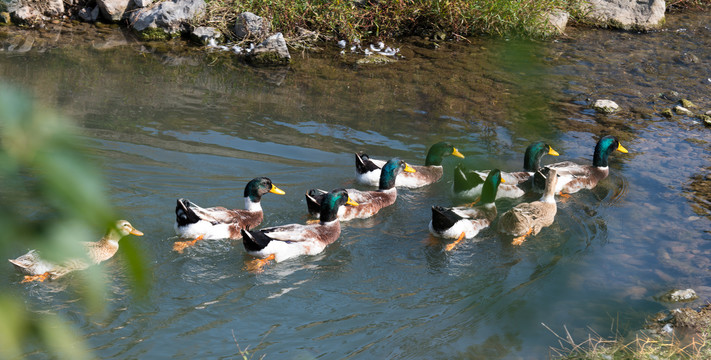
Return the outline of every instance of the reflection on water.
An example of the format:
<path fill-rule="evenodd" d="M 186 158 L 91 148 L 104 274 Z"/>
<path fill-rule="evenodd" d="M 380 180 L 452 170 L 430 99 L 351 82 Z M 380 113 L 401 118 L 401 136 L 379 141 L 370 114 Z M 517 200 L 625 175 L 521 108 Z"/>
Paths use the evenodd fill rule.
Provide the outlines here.
<path fill-rule="evenodd" d="M 147 302 L 133 302 L 124 280 L 121 256 L 101 265 L 108 270 L 110 312 L 100 320 L 86 315 L 71 288 L 72 277 L 47 284 L 18 285 L 36 311 L 57 311 L 77 323 L 100 358 L 235 358 L 245 346 L 268 358 L 543 358 L 557 341 L 540 323 L 559 331 L 565 325 L 576 339 L 586 339 L 590 328 L 606 337 L 613 322 L 622 330 L 639 328 L 649 313 L 665 308 L 654 296 L 671 288 L 693 287 L 705 302 L 711 294 L 706 274 L 711 266 L 710 221 L 707 191 L 710 147 L 707 129 L 697 120 L 684 117 L 662 118 L 657 111 L 675 103 L 657 95 L 673 89 L 709 110 L 706 64 L 711 60 L 708 14 L 683 19 L 684 32 L 672 17 L 667 31 L 642 34 L 574 29 L 571 37 L 547 45 L 478 39 L 469 44 L 446 44 L 442 52 L 404 44 L 406 59 L 387 67 L 346 67 L 326 55 L 297 57 L 291 70 L 278 74 L 236 66 L 229 61 L 197 58 L 166 67 L 166 55 L 146 52 L 136 45 L 100 51 L 78 47 L 0 57 L 2 78 L 30 89 L 39 98 L 78 120 L 95 157 L 103 164 L 112 198 L 119 209 L 147 234 L 138 241 L 150 260 L 153 287 Z M 303 194 L 308 188 L 354 187 L 353 152 L 364 150 L 376 158 L 400 157 L 413 164 L 422 164 L 428 146 L 442 140 L 453 143 L 467 158 L 444 158 L 445 178 L 429 187 L 399 190 L 398 202 L 371 219 L 346 222 L 340 239 L 321 254 L 273 264 L 257 275 L 243 270 L 248 259 L 240 241 L 204 241 L 180 254 L 172 251 L 175 199 L 183 196 L 206 206 L 242 207 L 244 184 L 255 176 L 269 176 L 287 195 L 263 198 L 264 227 L 307 220 Z M 611 175 L 591 191 L 582 191 L 560 203 L 555 223 L 517 248 L 495 232 L 496 224 L 448 252 L 427 233 L 431 205 L 455 205 L 450 193 L 453 167 L 460 160 L 469 168 L 520 170 L 525 147 L 542 139 L 562 154 L 557 158 L 544 158 L 543 163 L 566 160 L 590 164 L 596 139 L 606 133 L 617 135 L 630 153 L 610 156 Z M 590 100 L 613 98 L 624 110 L 604 117 L 587 109 Z M 701 64 L 674 61 L 681 53 L 694 53 Z M 497 203 L 501 214 L 522 200 L 505 199 Z M 8 272 L 3 279 L 15 283 L 18 277 Z"/>

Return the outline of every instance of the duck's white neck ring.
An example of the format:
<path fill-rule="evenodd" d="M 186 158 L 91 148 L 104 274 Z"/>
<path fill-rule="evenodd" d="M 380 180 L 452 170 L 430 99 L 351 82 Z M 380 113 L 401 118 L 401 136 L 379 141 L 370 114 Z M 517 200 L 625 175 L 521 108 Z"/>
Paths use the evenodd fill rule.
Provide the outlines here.
<path fill-rule="evenodd" d="M 245 197 L 245 209 L 248 211 L 257 212 L 262 211 L 262 208 L 260 202 L 253 202 L 249 197 Z"/>

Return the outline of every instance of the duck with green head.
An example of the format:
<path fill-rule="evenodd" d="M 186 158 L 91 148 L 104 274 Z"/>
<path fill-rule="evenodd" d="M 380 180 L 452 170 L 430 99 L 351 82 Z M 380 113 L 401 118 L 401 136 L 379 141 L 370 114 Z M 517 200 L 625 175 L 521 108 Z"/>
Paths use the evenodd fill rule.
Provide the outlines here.
<path fill-rule="evenodd" d="M 314 224 L 293 224 L 271 227 L 258 230 L 241 229 L 244 247 L 248 254 L 266 261 L 273 259 L 278 262 L 301 255 L 315 255 L 324 250 L 326 246 L 337 240 L 340 235 L 341 230 L 338 212 L 346 204 L 357 207 L 358 203 L 352 200 L 345 189 L 335 189 L 324 196 L 319 217 L 319 222 Z"/>
<path fill-rule="evenodd" d="M 224 207 L 217 207 L 203 208 L 184 198 L 179 199 L 175 208 L 176 220 L 174 227 L 176 234 L 183 238 L 208 239 L 241 239 L 240 230 L 247 228 L 253 228 L 259 225 L 263 219 L 263 211 L 260 203 L 262 196 L 268 193 L 282 195 L 286 193 L 275 186 L 268 177 L 257 177 L 246 184 L 244 192 L 245 209 L 228 209 Z M 175 250 L 182 250 L 183 246 L 177 246 Z M 176 242 L 182 245 L 186 242 Z M 195 240 L 188 242 L 194 244 Z"/>
<path fill-rule="evenodd" d="M 497 198 L 517 198 L 522 196 L 527 192 L 531 190 L 534 173 L 540 169 L 540 164 L 541 160 L 544 155 L 558 156 L 559 154 L 549 145 L 544 142 L 540 141 L 531 144 L 527 147 L 524 156 L 524 170 L 519 172 L 501 172 L 501 176 L 505 183 L 500 186 L 497 194 Z M 482 193 L 484 181 L 490 171 L 484 170 L 480 171 L 467 169 L 459 163 L 455 168 L 454 172 L 453 187 L 453 192 L 456 197 L 467 199 L 477 199 Z"/>
<path fill-rule="evenodd" d="M 591 189 L 595 187 L 599 181 L 605 178 L 609 175 L 609 169 L 608 160 L 611 153 L 616 150 L 622 153 L 628 153 L 627 149 L 624 148 L 614 136 L 609 135 L 601 138 L 596 144 L 593 156 L 593 161 L 592 165 L 582 165 L 569 161 L 551 164 L 546 166 L 538 173 L 534 176 L 533 183 L 533 190 L 539 193 L 543 191 L 548 173 L 550 169 L 556 169 L 558 176 L 557 184 L 555 190 L 556 193 L 568 194 L 577 192 L 582 189 Z"/>
<path fill-rule="evenodd" d="M 384 165 L 380 173 L 379 186 L 378 190 L 372 191 L 362 191 L 355 189 L 346 189 L 350 197 L 360 205 L 356 207 L 348 206 L 343 207 L 339 210 L 338 217 L 340 221 L 346 221 L 357 218 L 367 218 L 373 216 L 382 209 L 395 203 L 397 196 L 396 182 L 399 177 L 405 174 L 415 173 L 415 170 L 402 160 L 397 158 L 393 158 Z M 318 216 L 321 212 L 322 208 L 321 204 L 327 193 L 322 190 L 316 189 L 311 189 L 306 194 L 306 200 L 309 213 L 313 216 Z"/>
<path fill-rule="evenodd" d="M 473 238 L 483 229 L 490 226 L 497 214 L 497 210 L 495 202 L 500 184 L 505 182 L 497 168 L 489 172 L 484 182 L 483 187 L 480 204 L 476 207 L 456 207 L 448 208 L 437 206 L 432 206 L 432 219 L 428 226 L 431 233 L 439 237 L 446 238 L 453 238 L 460 242 L 463 238 Z"/>
<path fill-rule="evenodd" d="M 416 172 L 403 174 L 397 178 L 395 185 L 397 187 L 415 188 L 424 186 L 436 182 L 442 177 L 443 173 L 442 161 L 445 156 L 452 155 L 462 158 L 465 158 L 455 147 L 446 142 L 440 142 L 431 146 L 427 154 L 424 166 L 412 166 Z M 356 173 L 356 179 L 358 183 L 366 185 L 375 186 L 379 186 L 380 173 L 382 168 L 386 162 L 381 160 L 372 159 L 365 153 L 355 153 Z"/>

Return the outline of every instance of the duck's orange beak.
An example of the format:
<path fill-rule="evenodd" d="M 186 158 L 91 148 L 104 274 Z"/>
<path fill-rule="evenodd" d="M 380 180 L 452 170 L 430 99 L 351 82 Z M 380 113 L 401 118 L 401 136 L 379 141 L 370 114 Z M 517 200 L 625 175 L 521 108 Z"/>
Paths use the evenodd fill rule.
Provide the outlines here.
<path fill-rule="evenodd" d="M 618 144 L 618 148 L 616 150 L 621 152 L 624 153 L 628 153 L 628 150 L 625 148 L 620 144 Z"/>
<path fill-rule="evenodd" d="M 352 198 L 348 197 L 346 204 L 353 206 L 359 206 L 359 204 L 351 199 Z"/>
<path fill-rule="evenodd" d="M 553 149 L 553 148 L 549 146 L 549 150 L 548 155 L 557 156 L 559 156 L 559 153 Z"/>
<path fill-rule="evenodd" d="M 460 158 L 464 158 L 464 155 L 459 152 L 456 148 L 454 148 L 452 154 L 452 155 L 456 156 Z"/>
<path fill-rule="evenodd" d="M 269 192 L 280 195 L 284 195 L 285 193 L 285 192 L 274 185 L 272 183 L 272 187 Z"/>
<path fill-rule="evenodd" d="M 405 172 L 414 173 L 417 171 L 409 165 L 410 164 L 405 163 L 405 168 L 404 170 Z"/>

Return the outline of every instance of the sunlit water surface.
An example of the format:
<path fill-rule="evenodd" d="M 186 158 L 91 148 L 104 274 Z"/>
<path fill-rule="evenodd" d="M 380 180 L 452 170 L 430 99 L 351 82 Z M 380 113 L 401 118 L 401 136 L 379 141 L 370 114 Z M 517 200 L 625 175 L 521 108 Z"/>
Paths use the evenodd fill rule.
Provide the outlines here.
<path fill-rule="evenodd" d="M 545 359 L 559 342 L 542 324 L 582 342 L 593 330 L 604 337 L 640 329 L 648 315 L 672 306 L 659 301 L 657 296 L 671 289 L 693 287 L 704 304 L 711 297 L 709 187 L 710 132 L 699 120 L 689 117 L 662 118 L 658 112 L 676 104 L 658 95 L 673 89 L 705 110 L 710 110 L 711 17 L 702 15 L 671 15 L 665 31 L 644 34 L 572 29 L 569 38 L 542 44 L 481 40 L 430 50 L 413 43 L 401 44 L 404 60 L 384 67 L 354 67 L 330 50 L 323 54 L 296 54 L 292 68 L 259 70 L 204 55 L 168 55 L 134 44 L 106 50 L 81 45 L 20 54 L 6 50 L 0 57 L 2 79 L 30 90 L 42 102 L 77 120 L 108 181 L 108 192 L 122 214 L 147 235 L 137 240 L 150 262 L 152 285 L 148 301 L 133 302 L 120 255 L 102 265 L 112 279 L 107 298 L 109 310 L 107 317 L 89 317 L 68 287 L 72 276 L 47 284 L 16 285 L 32 310 L 57 312 L 76 324 L 99 358 L 238 359 L 242 348 L 269 359 L 404 358 L 410 359 L 491 358 Z M 455 145 L 467 158 L 445 158 L 445 176 L 438 184 L 415 190 L 400 190 L 397 203 L 371 219 L 344 223 L 340 239 L 320 254 L 269 265 L 263 273 L 249 273 L 243 268 L 249 259 L 240 241 L 204 241 L 180 254 L 172 251 L 175 199 L 182 196 L 204 206 L 243 207 L 242 193 L 247 180 L 266 175 L 287 194 L 264 196 L 265 226 L 306 221 L 305 191 L 310 188 L 355 187 L 353 152 L 363 150 L 378 158 L 400 157 L 413 164 L 422 164 L 427 146 L 444 139 Z M 460 160 L 470 167 L 520 169 L 523 151 L 532 141 L 545 140 L 562 155 L 544 160 L 590 162 L 594 145 L 601 134 L 616 134 L 630 154 L 613 153 L 610 176 L 591 191 L 581 191 L 559 205 L 555 223 L 517 248 L 490 228 L 448 253 L 427 232 L 431 206 L 460 204 L 450 193 L 453 166 Z M 590 100 L 612 98 L 624 111 L 602 117 L 588 108 Z M 19 277 L 3 266 L 4 281 L 18 283 Z M 497 204 L 502 212 L 517 202 L 502 200 Z M 27 355 L 43 358 L 41 351 Z"/>

